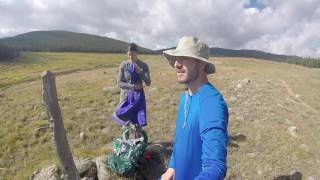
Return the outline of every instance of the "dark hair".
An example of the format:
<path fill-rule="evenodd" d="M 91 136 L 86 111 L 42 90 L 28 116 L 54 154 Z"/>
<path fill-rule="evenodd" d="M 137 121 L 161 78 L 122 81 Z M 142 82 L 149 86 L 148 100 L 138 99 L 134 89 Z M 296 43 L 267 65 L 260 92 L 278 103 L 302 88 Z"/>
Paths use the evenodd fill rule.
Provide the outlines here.
<path fill-rule="evenodd" d="M 134 43 L 130 43 L 128 47 L 128 51 L 131 51 L 138 52 L 138 45 Z"/>

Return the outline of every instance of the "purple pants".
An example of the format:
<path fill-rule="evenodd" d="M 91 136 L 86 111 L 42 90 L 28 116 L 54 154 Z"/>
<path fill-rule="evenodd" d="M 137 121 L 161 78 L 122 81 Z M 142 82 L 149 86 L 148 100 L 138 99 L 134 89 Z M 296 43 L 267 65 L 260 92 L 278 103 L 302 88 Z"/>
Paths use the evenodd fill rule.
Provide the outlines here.
<path fill-rule="evenodd" d="M 143 90 L 129 90 L 128 93 L 127 97 L 128 98 L 123 101 L 117 106 L 115 111 L 112 116 L 112 119 L 116 121 L 119 125 L 124 125 L 129 122 L 136 125 L 141 126 L 145 126 L 147 125 L 146 118 L 146 106 L 145 95 Z"/>

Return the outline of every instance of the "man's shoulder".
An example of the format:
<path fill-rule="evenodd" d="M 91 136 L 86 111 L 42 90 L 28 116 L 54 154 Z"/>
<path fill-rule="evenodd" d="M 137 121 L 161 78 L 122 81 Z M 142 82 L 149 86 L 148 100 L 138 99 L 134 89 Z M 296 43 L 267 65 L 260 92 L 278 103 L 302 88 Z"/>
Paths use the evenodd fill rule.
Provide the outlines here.
<path fill-rule="evenodd" d="M 185 91 L 184 91 L 180 93 L 180 98 L 184 98 L 185 97 L 187 92 Z"/>
<path fill-rule="evenodd" d="M 199 102 L 200 109 L 206 110 L 205 109 L 215 112 L 219 112 L 224 114 L 225 116 L 224 120 L 227 120 L 228 116 L 228 105 L 223 96 L 215 87 L 208 89 L 205 91 L 203 93 L 200 97 Z"/>
<path fill-rule="evenodd" d="M 141 67 L 142 66 L 148 67 L 148 64 L 143 61 L 140 59 L 139 58 L 138 63 Z"/>
<path fill-rule="evenodd" d="M 216 101 L 220 101 L 224 102 L 224 100 L 223 96 L 218 89 L 217 90 L 214 86 L 210 85 L 209 87 L 208 85 L 200 95 L 200 101 L 209 100 Z"/>
<path fill-rule="evenodd" d="M 129 60 L 125 60 L 121 62 L 120 66 L 123 67 L 127 66 L 130 62 Z"/>

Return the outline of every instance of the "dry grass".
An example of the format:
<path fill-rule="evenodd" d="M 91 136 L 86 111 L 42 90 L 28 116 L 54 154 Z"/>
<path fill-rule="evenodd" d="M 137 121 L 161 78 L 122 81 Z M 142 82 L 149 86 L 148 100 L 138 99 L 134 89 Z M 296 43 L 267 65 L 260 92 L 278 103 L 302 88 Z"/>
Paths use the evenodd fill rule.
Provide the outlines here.
<path fill-rule="evenodd" d="M 285 64 L 250 59 L 220 58 L 216 62 L 218 72 L 210 77 L 210 81 L 222 92 L 230 108 L 229 131 L 231 141 L 228 153 L 228 172 L 227 179 L 270 179 L 283 175 L 288 175 L 295 171 L 301 172 L 304 178 L 311 176 L 316 179 L 320 178 L 319 134 L 320 130 L 320 70 Z M 69 72 L 80 68 L 85 70 L 57 76 L 56 80 L 60 105 L 62 110 L 66 131 L 73 154 L 77 157 L 92 157 L 99 156 L 109 153 L 109 143 L 119 134 L 119 128 L 111 119 L 111 115 L 119 99 L 117 95 L 101 90 L 105 87 L 114 87 L 118 64 L 126 56 L 120 55 L 57 53 L 30 54 L 34 57 L 41 57 L 51 65 L 47 67 L 45 63 L 33 64 L 31 59 L 30 66 L 10 65 L 11 71 L 7 69 L 8 65 L 0 65 L 0 75 L 0 83 L 9 84 L 8 88 L 0 90 L 0 122 L 1 126 L 0 135 L 0 178 L 5 179 L 27 179 L 33 171 L 39 168 L 48 166 L 57 161 L 53 148 L 44 107 L 42 106 L 41 91 L 42 86 L 39 76 L 40 72 L 49 67 L 64 72 Z M 178 99 L 183 87 L 175 82 L 174 73 L 163 59 L 159 56 L 142 56 L 141 59 L 148 63 L 151 69 L 152 85 L 146 88 L 146 93 L 148 112 L 148 124 L 146 128 L 150 141 L 172 142 L 173 136 Z M 286 129 L 291 126 L 296 126 L 298 130 L 298 137 L 293 137 L 288 134 Z M 32 81 L 22 83 L 21 78 L 28 76 Z M 81 141 L 79 136 L 80 132 L 84 132 L 87 138 Z M 6 79 L 14 79 L 13 76 L 17 77 L 18 81 L 2 81 Z M 69 63 L 61 65 L 65 57 Z M 80 62 L 70 60 L 81 57 Z M 59 57 L 55 61 L 52 56 Z"/>

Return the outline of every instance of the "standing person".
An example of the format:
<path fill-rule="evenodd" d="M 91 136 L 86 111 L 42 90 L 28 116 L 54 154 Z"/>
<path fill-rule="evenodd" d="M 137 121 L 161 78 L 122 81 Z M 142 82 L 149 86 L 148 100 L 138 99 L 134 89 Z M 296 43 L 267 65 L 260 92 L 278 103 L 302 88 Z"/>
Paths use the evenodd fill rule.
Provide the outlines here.
<path fill-rule="evenodd" d="M 151 82 L 150 74 L 148 65 L 142 61 L 138 59 L 138 47 L 135 43 L 131 43 L 128 47 L 127 56 L 128 54 L 128 60 L 123 61 L 120 66 L 119 69 L 117 81 L 117 85 L 121 90 L 120 98 L 120 102 L 124 100 L 127 96 L 127 91 L 132 89 L 137 90 L 142 90 L 143 88 L 143 82 L 144 82 L 146 86 L 150 86 Z M 136 77 L 131 77 L 134 76 Z"/>
<path fill-rule="evenodd" d="M 134 124 L 141 126 L 145 126 L 147 124 L 146 119 L 146 104 L 144 92 L 143 87 L 143 82 L 148 86 L 150 86 L 151 82 L 150 76 L 149 69 L 148 65 L 139 59 L 138 58 L 138 47 L 135 43 L 131 43 L 128 47 L 127 55 L 129 59 L 122 62 L 119 69 L 117 80 L 117 86 L 121 89 L 120 98 L 120 103 L 116 111 L 113 115 L 113 119 L 119 123 L 119 124 L 124 125 L 125 121 L 129 121 Z"/>
<path fill-rule="evenodd" d="M 175 68 L 177 81 L 182 84 L 186 85 L 187 90 L 181 94 L 176 123 L 175 137 L 172 154 L 169 163 L 169 167 L 166 172 L 162 175 L 162 180 L 189 180 L 193 179 L 200 180 L 220 180 L 225 177 L 227 169 L 226 163 L 228 136 L 227 128 L 228 122 L 228 109 L 223 97 L 220 93 L 208 80 L 207 75 L 215 73 L 215 66 L 209 59 L 209 48 L 206 44 L 191 36 L 184 36 L 179 42 L 176 49 L 164 51 L 164 55 L 171 66 Z"/>

